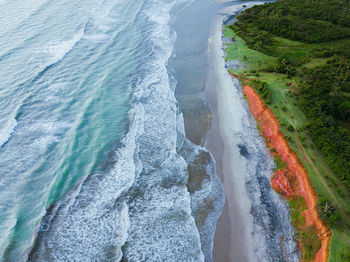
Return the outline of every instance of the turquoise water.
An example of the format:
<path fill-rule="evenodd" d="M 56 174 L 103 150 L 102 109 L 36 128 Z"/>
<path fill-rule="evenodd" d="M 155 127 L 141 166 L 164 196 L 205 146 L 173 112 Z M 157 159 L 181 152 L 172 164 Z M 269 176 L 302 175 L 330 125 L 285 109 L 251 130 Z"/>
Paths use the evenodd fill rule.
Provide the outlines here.
<path fill-rule="evenodd" d="M 171 10 L 185 5 L 187 1 L 166 0 L 160 1 L 152 0 L 50 1 L 34 1 L 2 0 L 0 6 L 0 144 L 0 261 L 63 261 L 117 261 L 123 258 L 132 261 L 154 260 L 181 261 L 210 261 L 215 223 L 223 204 L 221 184 L 215 174 L 215 165 L 208 151 L 189 142 L 184 135 L 183 119 L 174 96 L 176 77 L 168 72 L 167 66 L 172 57 L 176 33 L 171 25 Z M 206 163 L 202 164 L 202 187 L 189 190 L 187 166 L 206 155 Z M 214 207 L 209 208 L 206 216 L 201 218 L 202 224 L 196 223 L 196 209 L 210 199 L 214 199 Z M 200 244 L 205 242 L 209 249 L 203 251 Z"/>
<path fill-rule="evenodd" d="M 5 257 L 14 259 L 24 256 L 33 241 L 33 235 L 47 207 L 59 199 L 75 183 L 101 167 L 101 161 L 123 135 L 128 121 L 129 99 L 132 82 L 131 74 L 135 74 L 137 52 L 136 47 L 140 39 L 133 24 L 135 20 L 125 25 L 126 16 L 121 16 L 120 10 L 129 10 L 128 16 L 137 13 L 137 6 L 129 4 L 117 5 L 112 1 L 103 3 L 71 1 L 62 1 L 58 4 L 46 1 L 23 4 L 17 1 L 4 1 L 0 4 L 1 18 L 0 92 L 0 119 L 1 133 L 0 166 L 0 197 L 1 201 L 0 218 L 0 253 Z"/>

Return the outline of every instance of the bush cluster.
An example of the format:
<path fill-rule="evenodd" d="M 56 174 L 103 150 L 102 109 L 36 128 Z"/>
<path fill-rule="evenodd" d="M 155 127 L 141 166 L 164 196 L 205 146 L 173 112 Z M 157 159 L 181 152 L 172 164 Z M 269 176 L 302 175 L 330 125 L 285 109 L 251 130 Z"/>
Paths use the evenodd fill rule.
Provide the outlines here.
<path fill-rule="evenodd" d="M 281 0 L 277 2 L 253 7 L 242 12 L 238 17 L 239 21 L 277 36 L 308 43 L 315 43 L 348 38 L 350 37 L 350 12 L 346 11 L 350 9 L 350 2 L 342 0 L 319 0 L 316 5 L 313 1 L 295 0 Z"/>
<path fill-rule="evenodd" d="M 272 94 L 268 86 L 267 82 L 262 81 L 258 80 L 252 80 L 249 82 L 249 86 L 250 85 L 255 88 L 255 89 L 259 94 L 262 98 L 266 104 L 271 104 L 272 100 Z"/>
<path fill-rule="evenodd" d="M 317 205 L 319 215 L 324 222 L 331 227 L 338 227 L 340 223 L 341 219 L 341 216 L 336 208 L 331 202 L 327 200 L 322 197 L 319 197 Z"/>

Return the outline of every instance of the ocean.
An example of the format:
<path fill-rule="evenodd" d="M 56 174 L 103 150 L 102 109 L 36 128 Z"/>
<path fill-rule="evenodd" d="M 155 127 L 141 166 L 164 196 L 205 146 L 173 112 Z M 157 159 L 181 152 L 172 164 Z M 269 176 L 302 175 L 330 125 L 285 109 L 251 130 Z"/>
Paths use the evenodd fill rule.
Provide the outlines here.
<path fill-rule="evenodd" d="M 45 0 L 17 1 L 1 0 L 0 8 L 0 151 L 0 261 L 211 261 L 215 226 L 224 202 L 222 185 L 215 173 L 215 162 L 210 152 L 186 138 L 183 112 L 175 96 L 175 89 L 181 77 L 177 65 L 180 58 L 174 50 L 177 34 L 174 25 L 177 12 L 190 4 L 190 0 L 108 0 L 92 1 L 66 0 L 55 2 Z M 200 112 L 208 112 L 206 107 Z"/>
<path fill-rule="evenodd" d="M 225 62 L 222 41 L 232 41 L 221 37 L 222 24 L 231 19 L 247 4 L 240 2 L 201 0 L 64 0 L 55 2 L 46 0 L 0 0 L 0 146 L 0 262 L 43 261 L 222 261 L 298 261 L 300 257 L 286 201 L 271 189 L 269 180 L 273 174 L 274 165 L 242 93 L 240 83 L 229 76 Z"/>

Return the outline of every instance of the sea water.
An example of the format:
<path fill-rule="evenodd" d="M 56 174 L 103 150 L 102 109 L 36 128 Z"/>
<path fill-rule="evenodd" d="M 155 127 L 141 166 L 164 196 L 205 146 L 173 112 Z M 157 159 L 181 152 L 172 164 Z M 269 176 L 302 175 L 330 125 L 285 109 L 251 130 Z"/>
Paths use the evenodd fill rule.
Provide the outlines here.
<path fill-rule="evenodd" d="M 176 12 L 190 2 L 186 0 L 109 0 L 93 1 L 65 0 L 57 2 L 42 0 L 29 1 L 3 0 L 0 4 L 0 130 L 0 257 L 2 261 L 210 261 L 215 225 L 223 204 L 223 193 L 221 184 L 215 173 L 215 164 L 210 152 L 188 140 L 185 135 L 183 117 L 174 95 L 178 77 L 174 71 L 169 69 L 169 64 L 176 55 L 173 49 L 177 34 L 172 25 Z"/>

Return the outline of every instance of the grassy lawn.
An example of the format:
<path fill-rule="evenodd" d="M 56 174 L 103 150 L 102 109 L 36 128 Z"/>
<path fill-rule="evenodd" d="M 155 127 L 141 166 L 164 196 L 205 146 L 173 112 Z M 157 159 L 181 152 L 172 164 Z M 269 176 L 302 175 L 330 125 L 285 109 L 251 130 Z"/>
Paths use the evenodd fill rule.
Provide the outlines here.
<path fill-rule="evenodd" d="M 238 68 L 228 70 L 237 75 L 243 75 L 248 79 L 254 79 L 267 82 L 271 97 L 268 103 L 269 107 L 280 121 L 281 130 L 289 142 L 290 146 L 298 155 L 304 166 L 308 172 L 312 184 L 319 195 L 321 195 L 335 205 L 341 214 L 341 223 L 337 227 L 331 228 L 333 234 L 330 249 L 330 261 L 345 261 L 345 257 L 349 255 L 350 251 L 350 195 L 346 188 L 328 166 L 325 157 L 317 148 L 308 134 L 305 128 L 307 121 L 306 117 L 298 106 L 297 98 L 293 94 L 293 92 L 301 80 L 298 76 L 289 78 L 282 74 L 267 72 L 269 68 L 273 68 L 276 62 L 277 58 L 263 54 L 255 50 L 249 49 L 244 40 L 237 36 L 228 26 L 224 26 L 224 37 L 234 39 L 233 43 L 225 44 L 226 54 L 226 60 L 238 60 L 242 65 Z M 305 61 L 307 53 L 314 49 L 324 47 L 331 44 L 334 46 L 342 46 L 346 40 L 334 41 L 330 43 L 314 44 L 306 44 L 281 38 L 274 38 L 278 44 L 278 48 L 292 60 L 295 65 L 299 63 L 303 66 L 311 68 L 325 63 L 326 59 L 320 58 L 310 59 L 309 61 Z"/>

